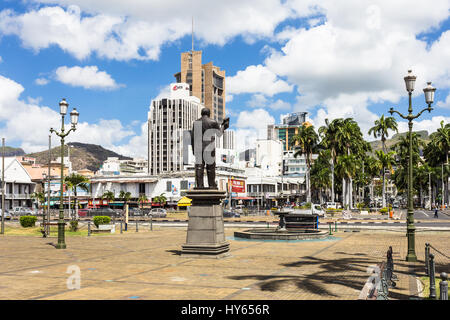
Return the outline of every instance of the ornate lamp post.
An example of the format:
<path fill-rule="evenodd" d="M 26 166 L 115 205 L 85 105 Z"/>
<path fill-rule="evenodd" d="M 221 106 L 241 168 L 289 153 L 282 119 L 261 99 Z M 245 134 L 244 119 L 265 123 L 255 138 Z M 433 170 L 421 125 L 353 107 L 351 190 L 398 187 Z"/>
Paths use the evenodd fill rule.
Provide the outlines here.
<path fill-rule="evenodd" d="M 404 78 L 409 97 L 409 102 L 408 115 L 404 115 L 395 110 L 391 107 L 389 112 L 390 114 L 397 113 L 402 119 L 408 120 L 409 132 L 409 154 L 408 177 L 408 199 L 407 222 L 408 253 L 405 261 L 417 261 L 417 257 L 415 251 L 415 228 L 414 224 L 413 193 L 412 194 L 413 186 L 413 176 L 412 153 L 412 132 L 413 120 L 419 117 L 425 111 L 431 112 L 431 105 L 434 101 L 434 95 L 436 88 L 431 87 L 431 82 L 427 83 L 427 87 L 423 89 L 426 103 L 428 104 L 428 107 L 419 112 L 417 115 L 413 115 L 412 102 L 412 94 L 414 87 L 416 76 L 412 75 L 412 71 L 408 69 L 408 75 Z"/>
<path fill-rule="evenodd" d="M 50 130 L 51 133 L 55 132 L 54 133 L 61 138 L 61 170 L 60 193 L 60 205 L 59 209 L 58 232 L 58 242 L 56 246 L 57 249 L 66 249 L 65 238 L 65 233 L 64 235 L 65 228 L 63 202 L 63 192 L 64 170 L 64 139 L 71 131 L 75 131 L 78 120 L 79 114 L 74 107 L 73 111 L 70 114 L 72 127 L 66 133 L 64 127 L 64 119 L 68 109 L 68 104 L 65 99 L 61 99 L 63 100 L 59 103 L 60 109 L 60 113 L 62 117 L 62 123 L 60 132 L 58 132 L 52 128 Z"/>

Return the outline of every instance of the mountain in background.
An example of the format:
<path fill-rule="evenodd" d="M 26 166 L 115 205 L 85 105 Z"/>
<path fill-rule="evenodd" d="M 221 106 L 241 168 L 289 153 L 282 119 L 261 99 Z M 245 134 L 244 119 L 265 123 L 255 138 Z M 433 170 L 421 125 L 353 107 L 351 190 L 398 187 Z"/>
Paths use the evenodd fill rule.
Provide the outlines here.
<path fill-rule="evenodd" d="M 5 146 L 5 157 L 22 156 L 26 154 L 22 148 L 17 148 Z M 2 149 L 0 145 L 0 157 L 1 155 Z"/>
<path fill-rule="evenodd" d="M 64 149 L 64 156 L 68 157 L 68 144 L 70 147 L 70 160 L 72 163 L 72 169 L 75 170 L 88 169 L 92 171 L 96 171 L 99 170 L 104 161 L 109 157 L 116 157 L 122 160 L 131 160 L 132 158 L 120 155 L 99 145 L 79 143 L 77 142 L 69 142 Z M 46 150 L 41 152 L 27 154 L 27 156 L 36 158 L 36 163 L 43 164 L 48 163 L 49 155 L 49 151 Z M 51 149 L 52 160 L 54 161 L 58 157 L 60 157 L 61 151 L 60 145 Z"/>
<path fill-rule="evenodd" d="M 400 137 L 405 136 L 407 135 L 407 131 L 402 133 L 394 134 L 391 138 L 386 139 L 386 147 L 387 151 L 390 151 L 390 147 L 391 149 L 400 139 Z M 424 130 L 420 131 L 412 131 L 418 134 L 421 139 L 425 141 L 427 144 L 430 140 L 428 133 L 428 131 Z M 382 144 L 380 139 L 377 139 L 379 140 L 369 142 L 371 146 L 373 151 L 378 150 L 382 150 Z"/>

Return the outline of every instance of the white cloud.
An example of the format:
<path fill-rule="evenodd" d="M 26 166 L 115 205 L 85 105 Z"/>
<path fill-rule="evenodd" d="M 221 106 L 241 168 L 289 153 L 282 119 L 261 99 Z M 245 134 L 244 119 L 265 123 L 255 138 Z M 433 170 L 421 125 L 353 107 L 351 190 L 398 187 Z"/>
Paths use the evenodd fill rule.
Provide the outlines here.
<path fill-rule="evenodd" d="M 45 78 L 37 78 L 35 81 L 36 84 L 39 85 L 43 86 L 49 83 L 49 80 Z"/>
<path fill-rule="evenodd" d="M 33 152 L 45 150 L 48 146 L 48 141 L 49 129 L 52 127 L 59 131 L 61 118 L 58 112 L 48 107 L 40 105 L 41 99 L 27 98 L 27 103 L 19 98 L 25 90 L 22 85 L 10 79 L 0 75 L 0 136 L 5 137 L 7 141 L 20 143 L 20 146 L 27 152 Z M 67 142 L 75 141 L 80 142 L 98 144 L 106 148 L 111 148 L 121 147 L 125 150 L 128 143 L 122 141 L 126 138 L 131 138 L 131 144 L 135 133 L 131 130 L 125 129 L 119 120 L 114 119 L 110 120 L 105 120 L 101 119 L 96 123 L 89 123 L 83 120 L 82 116 L 75 132 L 71 133 L 66 139 Z M 54 145 L 59 144 L 59 138 L 53 135 L 52 140 Z"/>
<path fill-rule="evenodd" d="M 88 89 L 115 89 L 119 87 L 119 86 L 111 76 L 107 73 L 103 71 L 99 71 L 97 66 L 91 66 L 81 67 L 77 66 L 69 68 L 65 66 L 61 66 L 55 71 L 56 79 L 61 82 L 75 87 L 79 86 Z"/>
<path fill-rule="evenodd" d="M 181 1 L 155 1 L 137 0 L 121 1 L 99 0 L 95 1 L 79 0 L 33 0 L 40 4 L 50 4 L 58 6 L 43 6 L 38 9 L 32 9 L 24 14 L 17 14 L 10 10 L 3 10 L 0 14 L 0 32 L 7 35 L 18 35 L 25 46 L 37 51 L 56 45 L 79 59 L 84 59 L 93 53 L 108 59 L 126 60 L 135 59 L 154 60 L 158 59 L 162 45 L 179 39 L 191 33 L 191 17 L 194 17 L 196 41 L 208 44 L 223 45 L 236 36 L 240 36 L 249 43 L 261 38 L 271 38 L 276 27 L 279 23 L 290 17 L 299 16 L 292 9 L 289 3 L 282 3 L 278 0 L 269 0 L 262 2 L 258 0 L 230 0 L 226 2 L 209 2 L 201 0 Z M 309 15 L 312 11 L 306 7 L 301 15 Z M 221 12 L 212 15 L 211 12 Z"/>
<path fill-rule="evenodd" d="M 271 99 L 269 99 L 264 95 L 259 93 L 257 94 L 252 95 L 251 99 L 247 102 L 247 105 L 253 108 L 269 108 L 273 110 L 289 110 L 291 109 L 291 105 L 287 102 L 284 101 L 280 99 L 275 100 Z"/>
<path fill-rule="evenodd" d="M 413 131 L 421 131 L 425 130 L 430 134 L 434 132 L 439 128 L 440 128 L 440 122 L 444 120 L 444 124 L 450 122 L 450 117 L 438 116 L 434 116 L 430 119 L 426 119 L 417 121 L 413 121 Z M 398 121 L 398 130 L 400 133 L 409 131 L 408 124 L 408 122 L 404 121 Z"/>
<path fill-rule="evenodd" d="M 229 77 L 226 78 L 227 86 L 227 91 L 233 94 L 250 93 L 258 93 L 270 96 L 283 92 L 292 92 L 293 86 L 288 84 L 287 82 L 278 78 L 275 74 L 265 67 L 261 65 L 253 66 L 247 66 L 245 70 L 237 72 L 235 76 Z"/>
<path fill-rule="evenodd" d="M 241 151 L 245 150 L 249 148 L 254 148 L 255 143 L 256 139 L 267 139 L 267 124 L 273 124 L 275 120 L 266 110 L 262 109 L 256 109 L 251 111 L 242 111 L 239 115 L 236 124 L 236 137 L 242 137 L 242 139 L 237 139 L 237 150 Z"/>
<path fill-rule="evenodd" d="M 450 109 L 450 94 L 446 97 L 445 101 L 439 101 L 437 102 L 437 106 L 441 108 Z"/>

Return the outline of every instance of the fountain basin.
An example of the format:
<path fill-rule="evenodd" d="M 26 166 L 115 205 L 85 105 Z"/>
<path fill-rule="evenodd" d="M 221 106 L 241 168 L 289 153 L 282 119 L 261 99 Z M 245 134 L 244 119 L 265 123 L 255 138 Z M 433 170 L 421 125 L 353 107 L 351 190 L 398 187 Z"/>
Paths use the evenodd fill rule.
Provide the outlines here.
<path fill-rule="evenodd" d="M 292 231 L 293 230 L 282 230 L 278 228 L 255 228 L 242 231 L 234 231 L 234 237 L 249 239 L 262 240 L 300 240 L 319 239 L 323 239 L 328 237 L 328 232 L 315 229 L 304 229 Z"/>

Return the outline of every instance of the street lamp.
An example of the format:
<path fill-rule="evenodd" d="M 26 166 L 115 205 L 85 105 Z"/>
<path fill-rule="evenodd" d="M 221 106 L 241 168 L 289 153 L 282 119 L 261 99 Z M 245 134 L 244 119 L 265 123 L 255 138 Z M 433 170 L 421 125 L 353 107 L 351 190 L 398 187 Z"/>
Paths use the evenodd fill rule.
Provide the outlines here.
<path fill-rule="evenodd" d="M 389 112 L 390 114 L 397 113 L 402 119 L 408 120 L 409 132 L 409 154 L 408 177 L 408 199 L 407 222 L 407 228 L 408 250 L 406 261 L 417 261 L 417 257 L 415 251 L 415 231 L 414 220 L 413 197 L 412 191 L 413 187 L 413 177 L 412 154 L 412 132 L 413 120 L 419 117 L 425 111 L 432 112 L 431 104 L 434 102 L 434 95 L 436 88 L 432 87 L 430 82 L 427 83 L 427 87 L 423 89 L 425 97 L 425 102 L 427 103 L 428 107 L 419 112 L 417 115 L 413 115 L 412 102 L 412 93 L 414 90 L 414 86 L 416 78 L 412 73 L 412 70 L 408 70 L 408 75 L 404 77 L 406 87 L 409 97 L 409 102 L 408 115 L 405 116 L 391 107 Z"/>
<path fill-rule="evenodd" d="M 62 117 L 61 130 L 62 131 L 58 132 L 52 128 L 50 130 L 51 133 L 54 133 L 61 138 L 61 167 L 60 190 L 60 205 L 59 209 L 58 232 L 58 242 L 56 246 L 57 249 L 66 249 L 64 230 L 65 226 L 64 218 L 63 199 L 63 192 L 64 170 L 64 139 L 71 131 L 75 131 L 78 120 L 79 114 L 74 107 L 73 111 L 70 114 L 71 121 L 72 127 L 65 133 L 64 124 L 64 119 L 68 109 L 68 104 L 65 99 L 61 99 L 63 100 L 59 103 L 60 109 L 60 113 Z"/>

